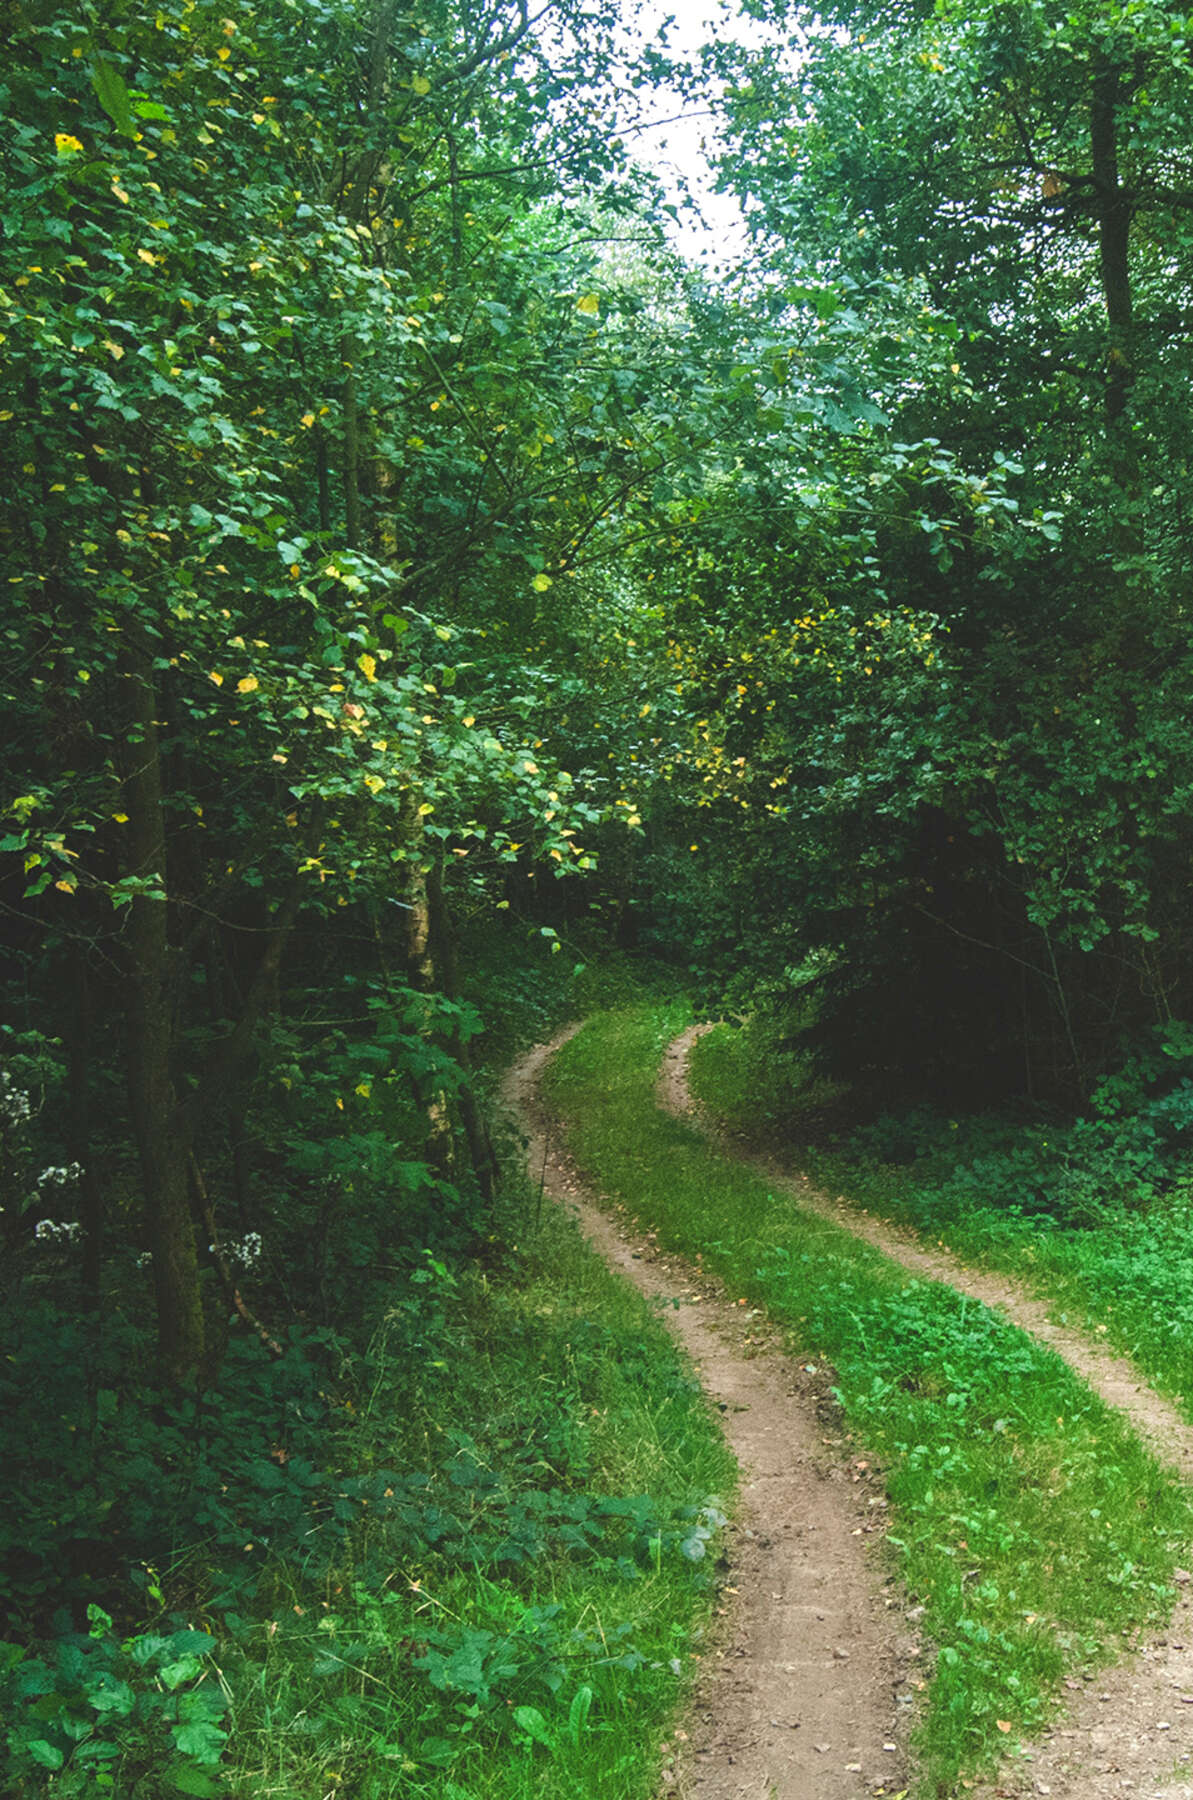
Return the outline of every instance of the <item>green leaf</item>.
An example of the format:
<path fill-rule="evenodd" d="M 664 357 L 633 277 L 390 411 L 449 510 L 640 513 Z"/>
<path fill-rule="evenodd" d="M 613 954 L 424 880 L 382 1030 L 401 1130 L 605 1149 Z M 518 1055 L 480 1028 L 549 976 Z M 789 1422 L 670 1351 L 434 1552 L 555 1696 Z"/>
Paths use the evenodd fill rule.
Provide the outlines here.
<path fill-rule="evenodd" d="M 543 1714 L 536 1708 L 524 1705 L 515 1708 L 513 1716 L 517 1724 L 534 1740 L 553 1753 L 555 1748 L 553 1738 Z"/>
<path fill-rule="evenodd" d="M 590 1711 L 593 1699 L 593 1689 L 585 1683 L 578 1688 L 570 1706 L 568 1720 L 568 1733 L 573 1746 L 578 1744 Z"/>
<path fill-rule="evenodd" d="M 196 1656 L 187 1654 L 161 1667 L 159 1671 L 160 1678 L 167 1688 L 173 1691 L 186 1682 L 191 1680 L 201 1672 L 202 1664 Z"/>
<path fill-rule="evenodd" d="M 173 1728 L 172 1733 L 176 1748 L 185 1756 L 194 1758 L 197 1762 L 207 1765 L 215 1765 L 219 1760 L 228 1733 L 208 1721 L 199 1719 Z"/>
<path fill-rule="evenodd" d="M 57 1770 L 63 1766 L 64 1758 L 62 1751 L 45 1740 L 34 1740 L 26 1746 L 28 1754 L 39 1765 L 48 1769 Z"/>
<path fill-rule="evenodd" d="M 167 1644 L 171 1653 L 177 1656 L 210 1654 L 217 1648 L 217 1642 L 210 1634 L 193 1630 L 183 1630 L 171 1634 Z"/>
<path fill-rule="evenodd" d="M 135 1703 L 135 1693 L 128 1683 L 106 1676 L 87 1685 L 87 1701 L 97 1713 L 110 1713 L 118 1717 L 127 1717 L 133 1710 Z"/>
<path fill-rule="evenodd" d="M 106 59 L 96 58 L 92 64 L 92 84 L 101 105 L 121 135 L 131 138 L 136 134 L 129 94 L 122 77 Z"/>
<path fill-rule="evenodd" d="M 171 1786 L 177 1791 L 183 1794 L 201 1797 L 201 1800 L 209 1800 L 223 1791 L 221 1784 L 203 1771 L 188 1764 L 175 1764 L 167 1772 Z"/>

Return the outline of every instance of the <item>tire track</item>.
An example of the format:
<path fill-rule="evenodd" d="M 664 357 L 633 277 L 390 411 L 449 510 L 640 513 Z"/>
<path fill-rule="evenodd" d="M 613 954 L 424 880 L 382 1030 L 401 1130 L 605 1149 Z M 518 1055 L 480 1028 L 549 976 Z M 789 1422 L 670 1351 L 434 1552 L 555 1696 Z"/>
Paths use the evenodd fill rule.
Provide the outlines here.
<path fill-rule="evenodd" d="M 970 1790 L 978 1800 L 1051 1794 L 1057 1800 L 1193 1800 L 1193 1574 L 1179 1570 L 1177 1604 L 1165 1630 L 1124 1646 L 1130 1653 L 1121 1663 L 1087 1680 L 1069 1680 L 1067 1717 L 1032 1745 L 1024 1745 L 1016 1762 L 1007 1761 L 996 1783 Z M 692 1043 L 712 1025 L 690 1026 L 667 1047 L 657 1090 L 659 1105 L 710 1135 L 720 1152 L 748 1163 L 799 1206 L 851 1232 L 918 1277 L 947 1284 L 995 1309 L 1064 1359 L 1106 1403 L 1123 1412 L 1149 1447 L 1188 1483 L 1193 1483 L 1193 1431 L 1170 1402 L 1152 1388 L 1129 1360 L 1050 1318 L 1048 1305 L 1011 1278 L 970 1268 L 942 1247 L 927 1248 L 910 1232 L 815 1189 L 806 1177 L 734 1143 L 703 1116 L 691 1093 L 687 1059 Z"/>

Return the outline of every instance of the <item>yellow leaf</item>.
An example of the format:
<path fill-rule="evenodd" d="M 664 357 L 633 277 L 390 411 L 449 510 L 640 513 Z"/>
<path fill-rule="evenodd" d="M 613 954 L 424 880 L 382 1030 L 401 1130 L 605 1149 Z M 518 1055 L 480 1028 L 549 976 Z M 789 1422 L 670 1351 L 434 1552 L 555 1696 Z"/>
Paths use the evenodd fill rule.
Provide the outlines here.
<path fill-rule="evenodd" d="M 420 74 L 412 77 L 411 86 L 415 94 L 423 97 L 431 91 L 431 83 L 427 77 Z"/>
<path fill-rule="evenodd" d="M 155 266 L 159 259 L 154 253 L 146 249 L 142 248 L 137 251 L 138 259 L 149 266 Z"/>
<path fill-rule="evenodd" d="M 591 316 L 599 315 L 600 305 L 599 296 L 594 293 L 583 295 L 577 302 L 577 310 L 586 315 Z"/>
<path fill-rule="evenodd" d="M 368 682 L 374 682 L 376 678 L 376 662 L 374 657 L 367 653 L 362 653 L 357 660 L 357 665 Z"/>
<path fill-rule="evenodd" d="M 300 423 L 304 428 L 309 429 L 313 427 L 316 421 L 316 415 L 312 412 L 308 412 L 302 416 Z"/>
<path fill-rule="evenodd" d="M 996 1720 L 996 1728 L 1002 1733 L 1008 1733 L 1012 1730 L 1012 1725 L 1010 1721 L 1002 1720 Z"/>
<path fill-rule="evenodd" d="M 129 815 L 122 812 L 118 812 L 111 815 L 114 821 L 122 824 L 128 821 Z"/>
<path fill-rule="evenodd" d="M 434 811 L 434 806 L 430 803 L 425 802 L 418 807 L 418 817 L 424 817 L 430 814 Z"/>
<path fill-rule="evenodd" d="M 552 584 L 551 578 L 544 574 L 540 573 L 533 578 L 532 586 L 536 592 L 544 592 L 548 590 Z"/>
<path fill-rule="evenodd" d="M 111 191 L 120 202 L 125 205 L 129 204 L 129 195 L 119 183 L 120 182 L 114 180 L 111 184 Z"/>
<path fill-rule="evenodd" d="M 462 721 L 465 727 L 471 729 L 475 723 L 475 715 L 465 715 Z"/>
<path fill-rule="evenodd" d="M 56 889 L 65 893 L 73 895 L 76 889 L 76 883 L 72 880 L 64 879 L 53 883 Z"/>
<path fill-rule="evenodd" d="M 337 1097 L 335 1103 L 337 1110 L 344 1111 L 344 1102 L 342 1098 Z"/>
<path fill-rule="evenodd" d="M 70 156 L 82 152 L 84 148 L 83 143 L 76 137 L 70 134 L 62 133 L 57 133 L 54 140 L 57 153 L 61 156 Z"/>
<path fill-rule="evenodd" d="M 217 671 L 211 671 L 208 678 L 218 687 L 223 685 L 225 678 L 222 674 Z"/>
<path fill-rule="evenodd" d="M 385 786 L 385 782 L 383 778 L 374 774 L 366 774 L 363 778 L 364 785 L 374 794 L 380 791 Z"/>
<path fill-rule="evenodd" d="M 354 1090 L 357 1095 L 363 1098 L 369 1098 L 371 1094 L 371 1084 L 366 1081 L 361 1081 Z"/>
<path fill-rule="evenodd" d="M 252 692 L 258 689 L 259 683 L 257 677 L 252 674 L 241 679 L 237 684 L 237 692 L 243 694 Z"/>

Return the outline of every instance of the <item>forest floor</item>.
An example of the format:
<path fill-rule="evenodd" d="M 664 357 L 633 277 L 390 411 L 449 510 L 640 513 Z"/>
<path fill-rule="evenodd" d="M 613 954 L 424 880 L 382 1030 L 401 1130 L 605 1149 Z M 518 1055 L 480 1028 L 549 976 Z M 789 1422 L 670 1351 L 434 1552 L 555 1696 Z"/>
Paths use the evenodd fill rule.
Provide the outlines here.
<path fill-rule="evenodd" d="M 742 1470 L 741 1504 L 727 1538 L 718 1638 L 709 1647 L 665 1787 L 692 1800 L 852 1800 L 909 1786 L 907 1738 L 923 1676 L 902 1594 L 880 1554 L 885 1502 L 868 1466 L 844 1436 L 826 1369 L 785 1356 L 778 1334 L 704 1270 L 673 1256 L 609 1215 L 577 1172 L 537 1094 L 539 1074 L 568 1031 L 520 1059 L 505 1081 L 504 1098 L 528 1131 L 531 1172 L 549 1196 L 575 1210 L 584 1233 L 611 1265 L 662 1306 L 664 1320 L 692 1357 L 702 1384 L 722 1414 L 726 1438 Z M 1004 1765 L 996 1781 L 972 1792 L 979 1800 L 1052 1794 L 1056 1800 L 1193 1800 L 1193 1577 L 1178 1571 L 1179 1601 L 1165 1630 L 1124 1646 L 1124 1659 L 1108 1670 L 1070 1682 L 1067 1716 Z M 1122 1411 L 1155 1453 L 1193 1483 L 1193 1431 L 1127 1361 L 1049 1316 L 1049 1306 L 1006 1277 L 976 1270 L 913 1234 L 814 1189 L 804 1177 L 723 1136 L 699 1113 L 687 1083 L 687 1055 L 702 1027 L 693 1027 L 668 1046 L 657 1092 L 658 1104 L 708 1131 L 803 1208 L 845 1228 L 924 1280 L 941 1282 L 996 1309 L 1065 1359 L 1107 1403 Z"/>

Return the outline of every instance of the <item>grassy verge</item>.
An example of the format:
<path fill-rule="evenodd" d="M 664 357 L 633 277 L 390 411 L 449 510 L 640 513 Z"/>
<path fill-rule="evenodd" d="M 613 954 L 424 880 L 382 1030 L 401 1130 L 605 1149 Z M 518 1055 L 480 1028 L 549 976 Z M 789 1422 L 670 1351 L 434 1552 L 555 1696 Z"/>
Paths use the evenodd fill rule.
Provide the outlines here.
<path fill-rule="evenodd" d="M 353 1504 L 366 1506 L 366 1521 L 318 1590 L 275 1567 L 267 1615 L 253 1621 L 224 1616 L 233 1640 L 221 1662 L 233 1695 L 230 1791 L 293 1800 L 340 1792 L 362 1800 L 434 1795 L 437 1800 L 634 1799 L 656 1789 L 666 1728 L 689 1683 L 711 1597 L 701 1553 L 733 1476 L 733 1465 L 695 1383 L 647 1305 L 607 1272 L 566 1221 L 548 1208 L 510 1267 L 455 1280 L 443 1267 L 429 1269 L 427 1366 L 417 1370 L 376 1342 L 353 1436 Z"/>
<path fill-rule="evenodd" d="M 683 1008 L 648 1004 L 595 1020 L 560 1054 L 548 1075 L 548 1091 L 570 1120 L 571 1143 L 581 1162 L 672 1249 L 703 1257 L 738 1293 L 766 1306 L 803 1352 L 831 1360 L 848 1424 L 884 1466 L 893 1509 L 891 1538 L 907 1588 L 925 1606 L 924 1625 L 937 1650 L 918 1736 L 926 1793 L 951 1793 L 1006 1747 L 1008 1729 L 1030 1731 L 1043 1723 L 1064 1671 L 1101 1655 L 1171 1603 L 1170 1573 L 1193 1524 L 1189 1501 L 1114 1415 L 1055 1357 L 988 1311 L 945 1287 L 917 1282 L 849 1234 L 807 1215 L 653 1104 L 653 1083 L 663 1045 L 686 1021 Z"/>
<path fill-rule="evenodd" d="M 799 1164 L 821 1184 L 947 1245 L 965 1259 L 1014 1274 L 1056 1307 L 1124 1351 L 1193 1423 L 1193 1194 L 1186 1180 L 1163 1197 L 1126 1205 L 1076 1163 L 1065 1127 L 1025 1129 L 997 1119 L 951 1120 L 921 1114 L 902 1122 L 888 1121 L 843 1140 L 843 1149 L 799 1146 Z M 792 1084 L 785 1097 L 762 1077 L 759 1046 L 750 1031 L 720 1028 L 699 1040 L 690 1059 L 694 1091 L 713 1112 L 748 1137 L 773 1137 L 786 1110 L 788 1133 L 798 1136 L 798 1121 L 817 1109 L 819 1091 L 792 1058 L 781 1077 Z"/>

